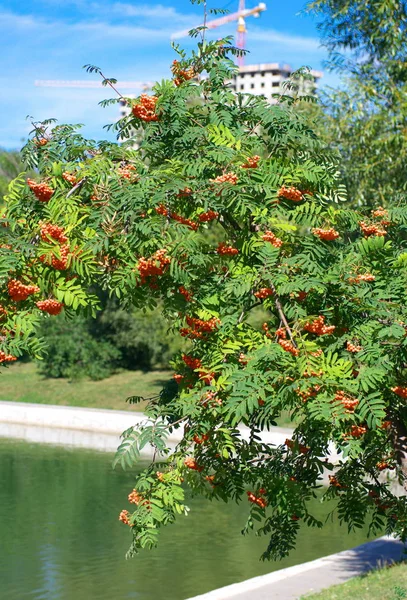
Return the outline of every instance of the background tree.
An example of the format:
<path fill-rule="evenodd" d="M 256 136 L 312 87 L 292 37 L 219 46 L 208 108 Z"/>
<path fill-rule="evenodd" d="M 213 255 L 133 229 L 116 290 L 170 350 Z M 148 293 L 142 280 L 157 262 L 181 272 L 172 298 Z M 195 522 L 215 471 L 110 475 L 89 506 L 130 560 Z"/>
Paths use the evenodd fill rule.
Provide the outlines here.
<path fill-rule="evenodd" d="M 342 75 L 341 89 L 329 91 L 322 95 L 323 117 L 321 121 L 331 146 L 339 151 L 341 158 L 341 176 L 347 187 L 349 199 L 357 204 L 371 206 L 378 204 L 387 205 L 397 203 L 406 190 L 407 141 L 407 67 L 405 59 L 407 52 L 407 5 L 405 1 L 376 0 L 365 4 L 359 0 L 317 0 L 308 4 L 308 9 L 316 14 L 323 42 L 329 50 L 330 56 L 327 66 Z"/>
<path fill-rule="evenodd" d="M 20 153 L 16 151 L 8 151 L 0 149 L 0 205 L 7 191 L 8 185 L 15 177 L 24 170 L 24 165 Z"/>
<path fill-rule="evenodd" d="M 24 349 L 39 353 L 43 343 L 34 335 L 40 312 L 89 315 L 97 311 L 99 300 L 88 291 L 96 284 L 105 288 L 125 307 L 160 307 L 172 330 L 188 342 L 188 349 L 174 357 L 175 377 L 159 396 L 149 399 L 145 423 L 125 432 L 117 461 L 132 467 L 143 445 L 154 446 L 154 461 L 138 478 L 128 498 L 135 511 L 123 510 L 119 519 L 130 526 L 133 537 L 130 554 L 156 543 L 159 529 L 186 511 L 183 484 L 212 499 L 248 499 L 247 532 L 255 527 L 268 538 L 264 559 L 286 555 L 294 545 L 300 524 L 323 526 L 313 514 L 311 500 L 320 490 L 323 470 L 333 471 L 325 497 L 336 497 L 338 517 L 353 529 L 368 521 L 372 532 L 393 531 L 406 538 L 406 496 L 397 496 L 383 474 L 391 470 L 403 486 L 407 476 L 404 429 L 406 422 L 406 254 L 403 234 L 407 217 L 405 201 L 394 207 L 365 212 L 340 205 L 345 199 L 335 160 L 288 96 L 272 107 L 261 97 L 234 93 L 226 84 L 237 68 L 227 56 L 237 54 L 227 39 L 208 43 L 203 38 L 189 59 L 179 48 L 179 61 L 173 64 L 173 79 L 156 85 L 152 95 L 128 100 L 132 113 L 112 128 L 124 139 L 132 129 L 145 128 L 140 149 L 103 142 L 97 145 L 82 138 L 75 127 L 37 124 L 24 153 L 28 165 L 39 169 L 39 182 L 19 177 L 11 187 L 1 233 L 3 242 L 0 268 L 2 317 L 1 361 L 9 362 Z M 277 447 L 262 442 L 261 431 L 272 428 L 282 411 L 289 411 L 298 423 L 292 439 Z M 183 426 L 183 439 L 174 450 L 166 447 L 168 432 Z M 260 327 L 250 315 L 261 305 L 268 316 Z M 223 239 L 215 243 L 203 232 L 222 229 Z M 338 461 L 329 453 L 333 443 L 339 452 Z M 104 78 L 104 83 L 115 87 L 115 80 Z M 45 127 L 50 129 L 44 144 Z"/>

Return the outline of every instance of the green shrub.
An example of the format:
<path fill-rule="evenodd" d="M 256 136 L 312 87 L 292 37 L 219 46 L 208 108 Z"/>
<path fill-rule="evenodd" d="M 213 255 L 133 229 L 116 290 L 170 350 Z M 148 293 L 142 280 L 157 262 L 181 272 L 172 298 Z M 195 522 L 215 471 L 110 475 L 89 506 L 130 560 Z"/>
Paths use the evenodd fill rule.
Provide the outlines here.
<path fill-rule="evenodd" d="M 62 317 L 52 317 L 43 321 L 41 334 L 46 338 L 48 352 L 44 359 L 39 364 L 40 372 L 45 376 L 58 378 L 63 377 L 74 379 L 87 376 L 95 380 L 99 380 L 109 376 L 117 369 L 120 361 L 120 351 L 111 343 L 107 341 L 102 341 L 92 336 L 89 330 L 88 322 L 83 318 L 74 322 L 67 321 Z"/>

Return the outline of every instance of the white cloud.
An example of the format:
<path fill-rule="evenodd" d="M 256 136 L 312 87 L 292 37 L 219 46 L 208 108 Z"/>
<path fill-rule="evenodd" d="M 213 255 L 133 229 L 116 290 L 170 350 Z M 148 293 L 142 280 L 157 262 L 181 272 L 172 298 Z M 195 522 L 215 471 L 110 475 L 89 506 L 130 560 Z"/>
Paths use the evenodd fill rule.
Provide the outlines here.
<path fill-rule="evenodd" d="M 162 39 L 170 39 L 172 28 L 166 28 L 135 26 L 124 24 L 112 24 L 105 21 L 79 21 L 73 23 L 57 19 L 49 20 L 38 17 L 13 14 L 13 13 L 2 12 L 0 15 L 0 28 L 9 31 L 12 29 L 17 30 L 35 29 L 42 35 L 47 32 L 51 32 L 59 37 L 68 33 L 81 32 L 91 32 L 103 38 L 107 36 L 110 37 L 120 36 L 120 38 L 132 38 L 136 41 L 143 39 L 143 41 Z"/>
<path fill-rule="evenodd" d="M 109 7 L 110 10 L 117 14 L 127 17 L 138 17 L 161 20 L 162 19 L 171 19 L 173 23 L 177 23 L 195 21 L 196 17 L 193 15 L 179 13 L 173 6 L 165 6 L 161 4 L 155 5 L 139 5 L 117 2 Z"/>

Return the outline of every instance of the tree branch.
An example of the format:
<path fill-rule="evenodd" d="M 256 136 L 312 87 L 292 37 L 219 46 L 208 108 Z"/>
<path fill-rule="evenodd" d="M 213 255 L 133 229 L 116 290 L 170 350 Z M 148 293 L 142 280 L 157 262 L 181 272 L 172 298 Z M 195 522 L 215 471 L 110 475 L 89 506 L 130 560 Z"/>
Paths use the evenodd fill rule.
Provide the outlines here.
<path fill-rule="evenodd" d="M 269 284 L 271 289 L 273 290 L 274 300 L 277 311 L 282 322 L 294 347 L 296 346 L 292 333 L 287 320 L 280 300 L 275 288 L 274 284 L 270 282 Z"/>

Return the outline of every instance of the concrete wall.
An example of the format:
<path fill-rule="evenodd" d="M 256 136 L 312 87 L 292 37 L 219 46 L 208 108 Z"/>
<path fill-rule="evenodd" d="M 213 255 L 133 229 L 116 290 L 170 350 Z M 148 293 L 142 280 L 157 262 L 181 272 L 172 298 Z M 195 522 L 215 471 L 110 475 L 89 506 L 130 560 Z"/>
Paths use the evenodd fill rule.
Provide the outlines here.
<path fill-rule="evenodd" d="M 121 433 L 132 426 L 139 424 L 146 419 L 145 415 L 136 412 L 132 412 L 47 405 L 12 402 L 0 402 L 0 437 L 13 437 L 33 442 L 57 444 L 81 447 L 114 452 L 120 443 L 120 437 Z M 264 442 L 276 445 L 283 444 L 286 438 L 291 437 L 292 429 L 274 428 L 269 432 L 262 432 L 262 438 Z M 181 427 L 172 433 L 168 440 L 169 444 L 173 446 L 180 441 L 183 430 Z M 249 430 L 242 426 L 241 431 L 243 439 L 249 440 Z M 145 456 L 151 456 L 151 449 L 147 448 L 141 453 Z"/>

